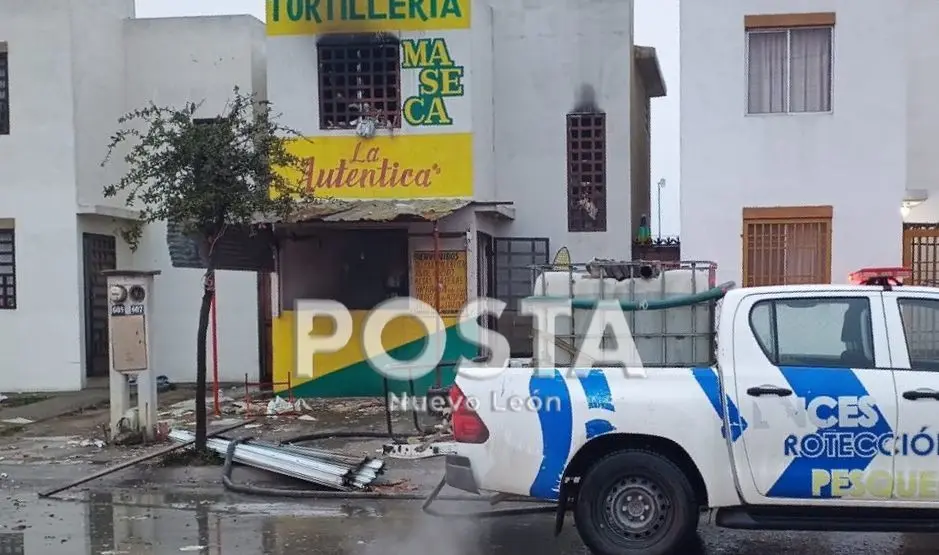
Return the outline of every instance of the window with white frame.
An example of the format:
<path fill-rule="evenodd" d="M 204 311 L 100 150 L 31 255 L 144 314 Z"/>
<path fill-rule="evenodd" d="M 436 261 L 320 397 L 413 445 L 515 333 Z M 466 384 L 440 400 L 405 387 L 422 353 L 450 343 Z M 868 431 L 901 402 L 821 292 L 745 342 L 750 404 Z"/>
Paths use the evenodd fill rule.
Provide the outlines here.
<path fill-rule="evenodd" d="M 832 107 L 832 26 L 765 29 L 752 29 L 747 31 L 747 42 L 748 114 L 831 112 Z"/>

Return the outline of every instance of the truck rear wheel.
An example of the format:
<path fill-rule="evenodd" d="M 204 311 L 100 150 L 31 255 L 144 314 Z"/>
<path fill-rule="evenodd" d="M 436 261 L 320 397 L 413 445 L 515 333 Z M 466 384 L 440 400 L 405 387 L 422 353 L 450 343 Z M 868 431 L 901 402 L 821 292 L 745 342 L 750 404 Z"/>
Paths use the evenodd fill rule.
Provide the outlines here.
<path fill-rule="evenodd" d="M 574 510 L 576 526 L 583 541 L 592 552 L 598 555 L 625 555 L 629 554 L 664 555 L 681 552 L 688 541 L 694 537 L 699 517 L 698 505 L 690 482 L 681 469 L 668 459 L 655 453 L 641 450 L 625 450 L 608 455 L 592 466 L 582 478 Z"/>

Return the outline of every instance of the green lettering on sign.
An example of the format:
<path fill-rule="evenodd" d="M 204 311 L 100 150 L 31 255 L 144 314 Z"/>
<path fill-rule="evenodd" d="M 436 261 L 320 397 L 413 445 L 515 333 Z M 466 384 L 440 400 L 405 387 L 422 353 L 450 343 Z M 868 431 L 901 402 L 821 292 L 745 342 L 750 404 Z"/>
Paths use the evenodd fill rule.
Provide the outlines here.
<path fill-rule="evenodd" d="M 401 40 L 403 69 L 419 69 L 418 77 L 419 87 L 418 94 L 405 100 L 402 109 L 404 119 L 412 126 L 431 126 L 452 125 L 453 121 L 448 111 L 445 99 L 449 97 L 459 97 L 464 95 L 464 67 L 455 64 L 445 40 L 441 38 L 432 39 L 405 39 Z"/>
<path fill-rule="evenodd" d="M 462 0 L 268 0 L 271 4 L 271 21 L 280 22 L 283 7 L 288 20 L 295 22 L 304 21 L 320 24 L 325 22 L 396 20 L 413 19 L 423 21 L 463 18 Z"/>

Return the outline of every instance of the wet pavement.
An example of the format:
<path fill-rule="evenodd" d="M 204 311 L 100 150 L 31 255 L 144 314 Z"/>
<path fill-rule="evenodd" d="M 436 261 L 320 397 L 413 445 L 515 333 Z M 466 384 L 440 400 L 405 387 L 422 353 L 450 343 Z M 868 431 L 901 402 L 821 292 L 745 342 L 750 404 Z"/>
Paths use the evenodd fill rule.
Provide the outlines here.
<path fill-rule="evenodd" d="M 391 555 L 429 552 L 440 555 L 586 554 L 570 518 L 561 536 L 555 539 L 553 514 L 480 520 L 434 518 L 422 514 L 419 503 L 399 501 L 369 502 L 296 501 L 239 496 L 227 492 L 221 487 L 219 467 L 168 467 L 139 465 L 105 477 L 62 494 L 70 500 L 39 500 L 35 494 L 139 454 L 143 449 L 102 448 L 91 434 L 107 414 L 71 416 L 67 421 L 30 425 L 29 432 L 0 441 L 0 555 L 156 555 L 186 553 L 213 555 Z M 702 525 L 699 544 L 684 555 L 842 555 L 939 555 L 939 537 L 891 534 L 752 533 L 722 530 Z M 386 476 L 392 484 L 403 479 L 408 491 L 429 491 L 442 474 L 442 460 L 394 462 Z M 280 438 L 323 429 L 332 422 L 320 414 L 316 423 L 277 419 L 245 432 Z M 336 428 L 382 429 L 381 413 L 360 415 L 362 403 L 355 403 L 355 414 L 336 415 Z M 325 442 L 320 446 L 358 453 L 376 453 L 382 440 Z M 240 467 L 235 477 L 238 482 L 278 486 L 266 472 Z M 459 510 L 454 503 L 441 503 L 441 510 Z M 474 504 L 463 510 L 485 510 L 486 503 Z"/>
<path fill-rule="evenodd" d="M 418 504 L 411 502 L 288 502 L 238 496 L 157 492 L 120 491 L 116 492 L 85 492 L 68 501 L 38 501 L 34 495 L 15 495 L 0 505 L 0 553 L 7 555 L 135 555 L 197 553 L 212 555 L 264 554 L 269 555 L 388 555 L 429 552 L 439 555 L 467 555 L 537 553 L 542 555 L 587 553 L 570 523 L 560 538 L 553 537 L 553 517 L 543 515 L 481 520 L 443 519 L 422 515 Z M 886 555 L 939 554 L 938 537 L 887 534 L 746 533 L 701 526 L 699 546 L 687 555 L 825 554 Z"/>

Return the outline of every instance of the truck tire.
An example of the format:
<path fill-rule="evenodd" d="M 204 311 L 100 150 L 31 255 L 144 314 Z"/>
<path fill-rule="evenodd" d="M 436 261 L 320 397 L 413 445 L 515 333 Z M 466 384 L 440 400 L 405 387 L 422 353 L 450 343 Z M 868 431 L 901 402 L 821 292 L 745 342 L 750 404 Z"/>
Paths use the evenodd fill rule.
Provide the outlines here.
<path fill-rule="evenodd" d="M 595 555 L 666 555 L 686 551 L 682 548 L 695 536 L 699 518 L 699 507 L 691 484 L 683 471 L 670 460 L 656 453 L 643 450 L 625 450 L 608 455 L 594 464 L 582 478 L 574 510 L 575 523 L 582 540 Z"/>

